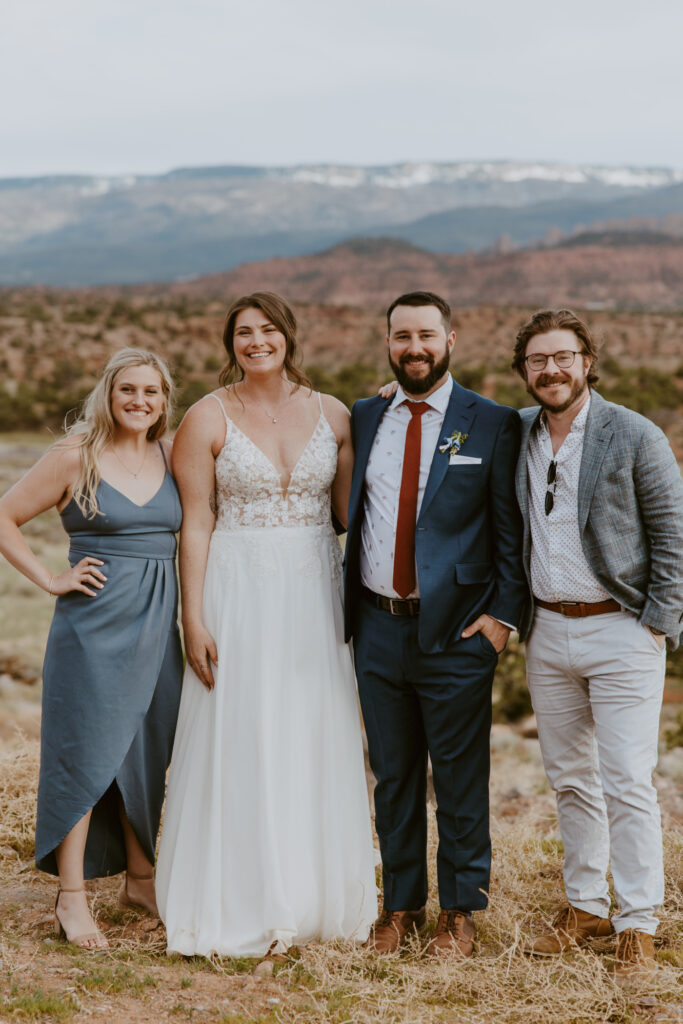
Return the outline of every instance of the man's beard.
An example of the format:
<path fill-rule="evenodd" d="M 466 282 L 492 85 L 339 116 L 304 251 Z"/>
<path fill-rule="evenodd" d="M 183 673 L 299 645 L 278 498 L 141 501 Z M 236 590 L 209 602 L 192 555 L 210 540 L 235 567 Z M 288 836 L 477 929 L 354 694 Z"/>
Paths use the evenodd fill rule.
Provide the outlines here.
<path fill-rule="evenodd" d="M 398 382 L 405 392 L 412 395 L 421 395 L 430 391 L 448 371 L 450 359 L 450 350 L 446 347 L 443 357 L 437 361 L 432 355 L 426 354 L 418 358 L 407 356 L 401 358 L 397 364 L 389 357 L 390 366 Z M 406 364 L 422 362 L 428 363 L 430 368 L 427 374 L 422 377 L 412 377 L 405 368 Z"/>
<path fill-rule="evenodd" d="M 546 401 L 537 393 L 536 388 L 554 383 L 569 383 L 566 378 L 555 375 L 542 375 L 535 381 L 535 388 L 527 381 L 526 390 L 543 408 L 557 414 L 567 411 L 585 392 L 588 386 L 585 376 L 582 380 L 571 379 L 570 394 L 564 402 L 558 404 Z"/>

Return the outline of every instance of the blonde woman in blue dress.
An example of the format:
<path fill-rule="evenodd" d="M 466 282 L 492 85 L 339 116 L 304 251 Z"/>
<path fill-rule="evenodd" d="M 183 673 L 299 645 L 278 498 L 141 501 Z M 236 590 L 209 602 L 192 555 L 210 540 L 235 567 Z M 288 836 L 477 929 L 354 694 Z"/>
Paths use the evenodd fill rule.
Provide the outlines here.
<path fill-rule="evenodd" d="M 127 871 L 119 899 L 122 906 L 136 906 L 156 916 L 154 885 L 155 848 L 180 696 L 183 659 L 177 623 L 176 539 L 181 517 L 179 497 L 168 464 L 172 446 L 165 436 L 171 411 L 172 381 L 166 364 L 150 351 L 128 348 L 113 354 L 85 404 L 81 418 L 0 501 L 0 551 L 24 576 L 56 598 L 43 669 L 41 752 L 35 851 L 37 868 L 60 877 L 54 914 L 59 932 L 74 944 L 90 950 L 107 947 L 107 938 L 95 923 L 86 902 L 85 880 Z M 69 568 L 52 575 L 28 546 L 19 527 L 54 506 L 70 539 Z"/>
<path fill-rule="evenodd" d="M 283 299 L 271 293 L 255 293 L 232 304 L 223 337 L 228 357 L 220 388 L 190 409 L 175 439 L 174 462 L 184 513 L 180 550 L 183 622 L 188 659 L 171 770 L 157 873 L 157 897 L 171 952 L 258 957 L 319 938 L 365 940 L 377 909 L 374 861 L 355 681 L 350 652 L 343 639 L 339 546 L 331 524 L 331 508 L 345 521 L 352 461 L 348 411 L 335 398 L 314 393 L 296 366 L 295 318 Z"/>

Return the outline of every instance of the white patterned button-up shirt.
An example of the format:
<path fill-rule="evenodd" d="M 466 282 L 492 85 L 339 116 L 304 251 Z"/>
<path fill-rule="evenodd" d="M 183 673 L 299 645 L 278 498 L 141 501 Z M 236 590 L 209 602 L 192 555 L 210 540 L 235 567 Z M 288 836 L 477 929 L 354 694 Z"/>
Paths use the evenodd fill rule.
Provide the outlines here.
<path fill-rule="evenodd" d="M 532 545 L 530 562 L 532 589 L 535 597 L 552 603 L 564 601 L 593 603 L 609 599 L 610 595 L 601 585 L 589 566 L 582 548 L 578 519 L 578 497 L 579 477 L 586 423 L 590 402 L 590 398 L 572 422 L 569 433 L 557 453 L 553 455 L 551 439 L 543 413 L 529 438 L 528 457 L 529 515 Z M 554 505 L 547 517 L 544 508 L 547 489 L 554 490 Z M 548 486 L 547 477 L 550 462 L 554 459 L 557 467 L 555 484 Z"/>
<path fill-rule="evenodd" d="M 407 404 L 409 400 L 400 385 L 393 399 L 380 421 L 368 461 L 365 477 L 364 515 L 361 536 L 360 570 L 362 584 L 376 593 L 389 597 L 399 597 L 393 586 L 393 571 L 396 529 L 406 433 L 411 417 Z M 453 380 L 449 374 L 444 384 L 423 401 L 431 407 L 422 414 L 421 450 L 417 508 L 419 514 L 434 453 L 452 392 Z M 418 584 L 409 597 L 419 597 Z"/>

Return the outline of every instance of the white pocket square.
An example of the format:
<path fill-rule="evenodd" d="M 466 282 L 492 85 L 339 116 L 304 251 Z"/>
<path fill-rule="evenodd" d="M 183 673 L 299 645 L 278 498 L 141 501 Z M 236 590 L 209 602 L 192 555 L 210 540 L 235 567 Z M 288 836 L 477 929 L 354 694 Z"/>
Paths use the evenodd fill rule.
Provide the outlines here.
<path fill-rule="evenodd" d="M 467 455 L 451 454 L 449 458 L 449 465 L 476 464 L 481 464 L 482 460 L 481 458 L 466 456 Z"/>

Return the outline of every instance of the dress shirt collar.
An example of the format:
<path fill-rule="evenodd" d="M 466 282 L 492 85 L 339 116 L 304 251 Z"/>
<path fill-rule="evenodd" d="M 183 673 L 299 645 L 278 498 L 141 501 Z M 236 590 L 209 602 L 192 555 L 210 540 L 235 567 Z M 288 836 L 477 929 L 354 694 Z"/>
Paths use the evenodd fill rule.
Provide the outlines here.
<path fill-rule="evenodd" d="M 393 400 L 388 408 L 394 409 L 404 402 L 415 401 L 424 401 L 431 407 L 443 415 L 445 415 L 450 400 L 453 384 L 453 379 L 450 372 L 445 381 L 439 388 L 426 398 L 421 399 L 417 398 L 412 399 L 407 396 L 400 385 L 399 385 Z"/>

